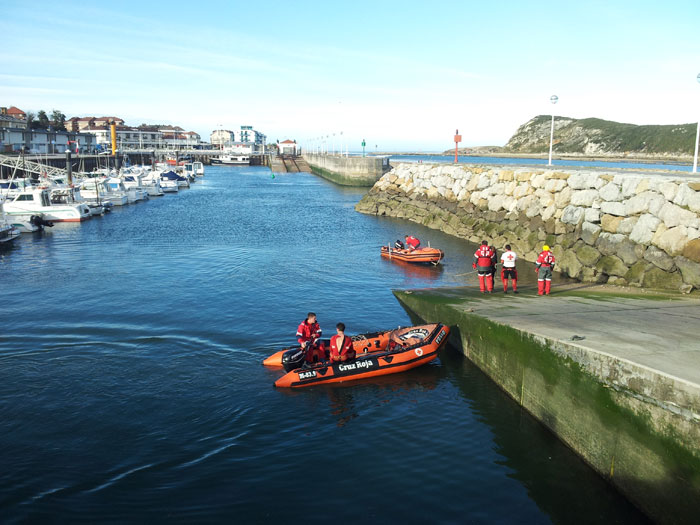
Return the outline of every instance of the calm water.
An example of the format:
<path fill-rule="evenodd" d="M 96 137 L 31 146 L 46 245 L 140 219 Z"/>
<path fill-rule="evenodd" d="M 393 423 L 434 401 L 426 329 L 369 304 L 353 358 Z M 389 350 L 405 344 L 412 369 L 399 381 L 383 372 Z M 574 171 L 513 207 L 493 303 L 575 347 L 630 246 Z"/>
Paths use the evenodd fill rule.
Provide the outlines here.
<path fill-rule="evenodd" d="M 352 333 L 409 325 L 410 319 L 391 294 L 391 288 L 474 284 L 467 254 L 475 248 L 455 238 L 399 220 L 358 215 L 353 208 L 365 190 L 342 188 L 309 174 L 272 175 L 264 168 L 208 167 L 206 177 L 188 190 L 123 208 L 80 225 L 60 224 L 41 236 L 23 235 L 14 248 L 0 252 L 2 330 L 0 334 L 0 517 L 2 522 L 274 522 L 483 523 L 638 523 L 643 519 L 630 505 L 457 352 L 447 347 L 432 365 L 372 382 L 289 391 L 271 387 L 279 372 L 262 368 L 260 360 L 293 340 L 296 327 L 309 309 L 316 312 L 327 336 L 341 319 Z M 408 232 L 445 249 L 448 256 L 442 268 L 408 268 L 379 258 L 379 246 Z"/>
<path fill-rule="evenodd" d="M 592 161 L 573 159 L 552 159 L 552 167 L 607 168 L 612 168 L 654 170 L 664 170 L 686 172 L 692 172 L 692 165 L 669 163 L 610 162 L 604 161 Z M 472 164 L 487 164 L 529 166 L 547 167 L 547 160 L 528 158 L 458 156 L 459 163 Z M 453 163 L 454 155 L 391 155 L 392 160 L 408 162 L 441 163 Z"/>

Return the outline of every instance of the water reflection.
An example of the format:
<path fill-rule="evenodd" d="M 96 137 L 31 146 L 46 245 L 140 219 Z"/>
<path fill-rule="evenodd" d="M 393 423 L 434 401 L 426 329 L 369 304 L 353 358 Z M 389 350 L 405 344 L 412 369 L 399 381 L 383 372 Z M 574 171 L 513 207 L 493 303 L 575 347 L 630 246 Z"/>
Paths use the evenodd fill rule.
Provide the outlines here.
<path fill-rule="evenodd" d="M 406 277 L 423 279 L 428 281 L 441 279 L 440 278 L 444 270 L 443 264 L 434 265 L 430 264 L 417 264 L 394 259 L 388 260 L 383 258 L 383 262 L 388 265 L 393 265 L 400 271 L 404 273 Z"/>

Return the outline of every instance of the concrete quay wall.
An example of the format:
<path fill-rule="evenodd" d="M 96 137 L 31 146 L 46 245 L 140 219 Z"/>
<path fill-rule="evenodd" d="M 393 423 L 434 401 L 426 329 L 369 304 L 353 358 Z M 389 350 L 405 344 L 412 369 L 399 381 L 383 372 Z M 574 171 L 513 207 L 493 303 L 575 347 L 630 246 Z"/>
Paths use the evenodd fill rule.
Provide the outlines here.
<path fill-rule="evenodd" d="M 598 349 L 594 342 L 559 337 L 546 330 L 535 330 L 532 319 L 539 315 L 548 316 L 548 312 L 569 308 L 568 319 L 585 301 L 584 297 L 558 294 L 549 298 L 525 297 L 526 304 L 518 305 L 510 296 L 486 296 L 462 290 L 415 290 L 394 292 L 406 310 L 424 322 L 441 322 L 452 326 L 451 342 L 507 393 L 655 521 L 662 523 L 695 523 L 700 512 L 700 385 Z M 648 309 L 646 315 L 652 319 L 658 316 L 659 301 L 632 299 L 625 306 L 638 312 Z M 598 313 L 582 312 L 580 316 L 593 325 L 606 316 L 607 298 L 590 307 Z M 523 310 L 523 324 L 512 323 L 506 314 L 515 305 Z M 669 305 L 669 318 L 677 317 L 677 310 L 686 299 L 676 295 L 680 303 Z M 608 306 L 611 312 L 620 305 Z M 689 308 L 700 309 L 696 303 Z"/>
<path fill-rule="evenodd" d="M 340 185 L 353 186 L 373 186 L 388 169 L 388 159 L 383 157 L 347 157 L 340 155 L 332 155 L 305 153 L 303 157 L 311 168 L 312 172 Z"/>
<path fill-rule="evenodd" d="M 543 244 L 550 245 L 558 260 L 557 269 L 571 277 L 587 282 L 601 283 L 689 292 L 700 287 L 700 178 L 665 172 L 632 172 L 572 169 L 543 169 L 462 165 L 436 165 L 401 163 L 381 177 L 355 208 L 360 212 L 404 218 L 477 243 L 486 238 L 501 251 L 508 242 L 523 260 L 534 261 Z"/>

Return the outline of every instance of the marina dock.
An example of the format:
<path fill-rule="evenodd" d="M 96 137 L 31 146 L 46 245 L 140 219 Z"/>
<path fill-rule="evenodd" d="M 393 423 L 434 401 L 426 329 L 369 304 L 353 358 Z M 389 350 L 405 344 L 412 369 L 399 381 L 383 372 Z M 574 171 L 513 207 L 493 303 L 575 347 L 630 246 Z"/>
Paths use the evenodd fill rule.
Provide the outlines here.
<path fill-rule="evenodd" d="M 551 296 L 538 297 L 535 290 L 521 289 L 518 296 L 499 293 L 483 295 L 472 288 L 409 290 L 393 292 L 408 312 L 427 322 L 440 321 L 454 327 L 451 342 L 506 392 L 654 520 L 666 523 L 694 522 L 700 510 L 700 342 L 697 328 L 700 323 L 700 298 L 579 283 L 556 287 Z"/>

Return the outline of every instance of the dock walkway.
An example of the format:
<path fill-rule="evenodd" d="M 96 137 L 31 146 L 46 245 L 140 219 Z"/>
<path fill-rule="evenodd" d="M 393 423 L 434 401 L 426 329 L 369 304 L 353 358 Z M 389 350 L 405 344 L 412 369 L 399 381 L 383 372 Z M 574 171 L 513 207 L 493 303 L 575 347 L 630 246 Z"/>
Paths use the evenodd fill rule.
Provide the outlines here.
<path fill-rule="evenodd" d="M 394 291 L 395 295 L 408 311 L 427 322 L 443 322 L 453 327 L 451 342 L 522 406 L 649 515 L 659 522 L 672 523 L 691 522 L 700 512 L 700 299 L 696 297 L 578 283 L 553 287 L 552 295 L 540 297 L 533 288 L 522 287 L 518 295 L 498 293 L 483 295 L 471 287 Z"/>

